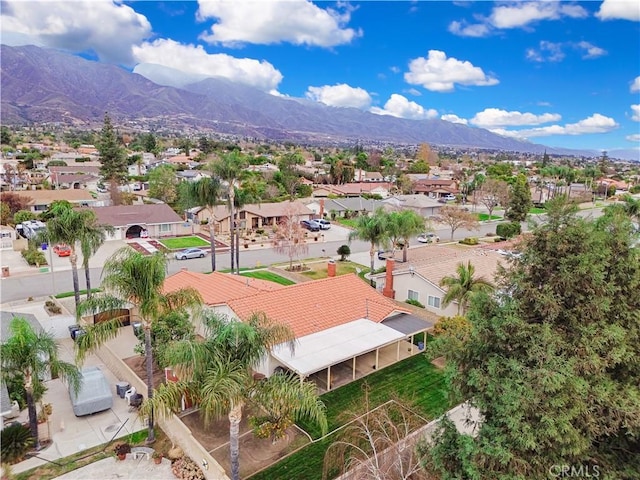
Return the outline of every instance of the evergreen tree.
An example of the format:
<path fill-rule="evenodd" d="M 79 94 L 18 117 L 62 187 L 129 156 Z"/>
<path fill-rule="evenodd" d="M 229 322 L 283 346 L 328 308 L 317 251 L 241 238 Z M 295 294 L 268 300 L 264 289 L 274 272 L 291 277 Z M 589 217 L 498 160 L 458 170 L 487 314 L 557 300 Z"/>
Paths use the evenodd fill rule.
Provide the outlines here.
<path fill-rule="evenodd" d="M 481 294 L 473 298 L 468 316 L 472 329 L 460 348 L 445 349 L 453 389 L 461 399 L 468 399 L 481 413 L 483 419 L 476 438 L 459 435 L 451 425 L 445 425 L 436 437 L 434 448 L 425 449 L 426 466 L 442 479 L 547 479 L 557 466 L 568 465 L 596 477 L 611 479 L 640 479 L 640 456 L 632 454 L 640 450 L 640 249 L 633 247 L 634 235 L 629 217 L 616 209 L 595 220 L 578 218 L 575 207 L 568 206 L 561 198 L 548 203 L 548 220 L 537 228 L 522 246 L 522 256 L 514 260 L 510 268 L 500 272 L 498 294 L 494 297 Z"/>
<path fill-rule="evenodd" d="M 114 204 L 117 204 L 119 196 L 117 191 L 117 187 L 123 184 L 128 176 L 127 161 L 124 150 L 119 143 L 108 113 L 105 113 L 103 125 L 97 147 L 100 154 L 100 163 L 101 161 L 100 173 L 104 179 L 110 183 L 111 187 L 111 194 Z"/>
<path fill-rule="evenodd" d="M 515 182 L 511 188 L 507 210 L 505 215 L 507 219 L 512 221 L 521 222 L 525 220 L 532 206 L 531 193 L 525 174 L 519 174 L 516 178 Z"/>

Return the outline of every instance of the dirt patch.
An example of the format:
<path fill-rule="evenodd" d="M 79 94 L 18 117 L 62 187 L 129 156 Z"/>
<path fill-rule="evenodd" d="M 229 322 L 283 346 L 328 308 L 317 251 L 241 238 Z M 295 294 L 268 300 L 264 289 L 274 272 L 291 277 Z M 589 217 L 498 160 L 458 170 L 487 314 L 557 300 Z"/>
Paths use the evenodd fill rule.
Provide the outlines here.
<path fill-rule="evenodd" d="M 256 472 L 276 462 L 288 453 L 308 442 L 308 438 L 295 426 L 287 430 L 285 438 L 273 444 L 270 439 L 260 439 L 254 436 L 248 424 L 248 418 L 251 414 L 245 411 L 240 426 L 240 478 L 246 478 Z M 226 471 L 230 471 L 229 449 L 228 445 L 229 437 L 229 422 L 226 417 L 221 419 L 212 421 L 205 426 L 203 417 L 198 410 L 181 417 L 182 422 L 190 429 L 192 434 L 197 440 L 218 462 Z"/>
<path fill-rule="evenodd" d="M 137 355 L 130 357 L 123 359 L 123 360 L 133 371 L 138 377 L 141 380 L 146 384 L 147 375 L 146 372 L 146 357 Z M 165 382 L 164 372 L 154 365 L 153 374 L 154 387 L 157 387 Z M 146 399 L 146 392 L 138 392 L 145 394 Z"/>
<path fill-rule="evenodd" d="M 433 365 L 440 369 L 444 369 L 446 364 L 446 361 L 444 356 L 443 356 L 433 359 L 431 362 Z"/>

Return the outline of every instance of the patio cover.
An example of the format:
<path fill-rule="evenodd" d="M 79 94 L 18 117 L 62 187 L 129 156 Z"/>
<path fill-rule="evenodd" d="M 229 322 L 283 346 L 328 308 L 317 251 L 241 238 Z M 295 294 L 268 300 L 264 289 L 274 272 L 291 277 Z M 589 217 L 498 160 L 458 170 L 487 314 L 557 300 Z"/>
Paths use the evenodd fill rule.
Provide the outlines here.
<path fill-rule="evenodd" d="M 410 314 L 396 314 L 382 321 L 383 325 L 384 325 L 400 332 L 406 335 L 410 335 L 427 330 L 433 327 L 433 322 L 431 322 Z"/>
<path fill-rule="evenodd" d="M 288 368 L 305 377 L 323 369 L 405 338 L 403 333 L 379 323 L 364 319 L 360 319 L 299 338 L 296 342 L 295 352 L 292 354 L 290 349 L 285 345 L 276 346 L 272 352 L 272 356 Z"/>

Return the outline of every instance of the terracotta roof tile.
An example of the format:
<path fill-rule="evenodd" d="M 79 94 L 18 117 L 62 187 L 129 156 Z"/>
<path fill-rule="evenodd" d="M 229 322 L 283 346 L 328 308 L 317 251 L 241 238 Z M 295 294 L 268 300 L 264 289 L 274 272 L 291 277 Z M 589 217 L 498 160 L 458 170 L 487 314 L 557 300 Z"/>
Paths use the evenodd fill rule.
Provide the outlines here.
<path fill-rule="evenodd" d="M 205 304 L 212 306 L 225 304 L 234 299 L 256 294 L 262 292 L 276 290 L 283 288 L 283 286 L 273 282 L 247 277 L 215 272 L 208 274 L 199 273 L 183 270 L 166 278 L 164 284 L 163 290 L 166 292 L 174 291 L 186 287 L 192 287 L 198 290 L 203 298 Z"/>
<path fill-rule="evenodd" d="M 379 322 L 396 312 L 407 312 L 408 310 L 398 306 L 392 301 L 373 289 L 354 274 L 335 277 L 293 285 L 270 292 L 265 292 L 242 298 L 237 298 L 229 302 L 229 306 L 239 318 L 245 319 L 255 312 L 263 312 L 274 321 L 289 325 L 297 338 L 363 318 Z"/>

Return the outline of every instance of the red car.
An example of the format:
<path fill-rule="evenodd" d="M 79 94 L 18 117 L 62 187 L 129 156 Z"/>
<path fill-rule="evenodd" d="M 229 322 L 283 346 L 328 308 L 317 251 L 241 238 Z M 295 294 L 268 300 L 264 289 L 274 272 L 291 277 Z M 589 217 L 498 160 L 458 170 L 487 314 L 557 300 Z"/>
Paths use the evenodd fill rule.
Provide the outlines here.
<path fill-rule="evenodd" d="M 68 245 L 64 244 L 59 244 L 53 247 L 54 254 L 55 253 L 60 257 L 67 257 L 71 255 L 71 249 Z"/>

